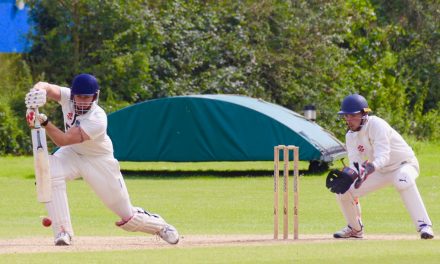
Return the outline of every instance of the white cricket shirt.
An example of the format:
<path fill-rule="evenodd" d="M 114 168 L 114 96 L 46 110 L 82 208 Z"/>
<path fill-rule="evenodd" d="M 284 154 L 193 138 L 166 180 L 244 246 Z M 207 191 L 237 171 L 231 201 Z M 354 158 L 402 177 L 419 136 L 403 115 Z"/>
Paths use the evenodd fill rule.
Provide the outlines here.
<path fill-rule="evenodd" d="M 76 115 L 74 109 L 73 103 L 70 101 L 71 91 L 69 88 L 61 87 L 61 99 L 59 103 L 62 107 L 63 117 L 64 117 L 65 131 L 67 131 L 74 126 L 79 126 L 90 138 L 90 140 L 86 140 L 81 143 L 65 146 L 73 149 L 77 153 L 81 155 L 88 155 L 92 156 L 113 154 L 113 146 L 111 140 L 107 134 L 107 116 L 104 110 L 94 102 L 90 110 L 85 115 Z"/>
<path fill-rule="evenodd" d="M 392 128 L 386 121 L 376 116 L 367 116 L 366 122 L 363 126 L 360 131 L 354 132 L 349 131 L 346 135 L 346 146 L 351 166 L 354 162 L 358 162 L 360 166 L 366 159 L 372 162 L 376 169 L 381 172 L 385 172 L 393 170 L 399 167 L 402 163 L 409 162 L 414 164 L 418 167 L 418 162 L 412 149 L 406 142 L 399 133 Z"/>

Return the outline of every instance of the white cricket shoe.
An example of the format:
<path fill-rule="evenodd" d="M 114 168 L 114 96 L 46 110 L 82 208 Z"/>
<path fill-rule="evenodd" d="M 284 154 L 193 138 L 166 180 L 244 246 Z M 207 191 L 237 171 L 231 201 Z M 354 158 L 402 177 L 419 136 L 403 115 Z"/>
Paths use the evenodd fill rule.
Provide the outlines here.
<path fill-rule="evenodd" d="M 423 239 L 430 239 L 434 238 L 434 234 L 431 226 L 425 224 L 420 226 L 419 231 L 422 240 Z"/>
<path fill-rule="evenodd" d="M 363 231 L 362 229 L 359 231 L 353 229 L 348 225 L 341 230 L 335 233 L 334 233 L 333 237 L 336 238 L 363 238 Z"/>
<path fill-rule="evenodd" d="M 173 226 L 167 223 L 160 215 L 156 214 L 151 214 L 144 210 L 145 213 L 150 215 L 150 216 L 154 217 L 165 225 L 157 234 L 160 237 L 165 241 L 170 244 L 177 244 L 179 241 L 179 234 L 176 228 Z"/>
<path fill-rule="evenodd" d="M 162 239 L 170 244 L 177 244 L 179 241 L 179 234 L 177 230 L 174 226 L 167 224 L 158 234 Z"/>
<path fill-rule="evenodd" d="M 56 246 L 67 246 L 71 245 L 71 237 L 69 233 L 64 231 L 61 232 L 57 235 L 54 242 Z"/>

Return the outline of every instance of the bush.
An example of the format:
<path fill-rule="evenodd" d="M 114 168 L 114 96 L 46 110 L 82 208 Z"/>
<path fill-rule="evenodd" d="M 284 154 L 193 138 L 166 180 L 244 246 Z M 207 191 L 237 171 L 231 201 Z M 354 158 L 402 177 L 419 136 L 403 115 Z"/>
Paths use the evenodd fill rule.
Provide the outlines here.
<path fill-rule="evenodd" d="M 18 118 L 12 114 L 12 112 L 8 104 L 4 101 L 0 101 L 0 155 L 10 154 L 14 154 L 16 155 L 20 154 L 24 154 L 29 150 L 23 148 L 24 139 L 26 137 L 23 130 L 19 129 L 18 122 L 19 124 Z"/>
<path fill-rule="evenodd" d="M 437 109 L 432 109 L 421 117 L 415 124 L 414 131 L 415 136 L 416 135 L 417 139 L 427 139 L 436 141 L 440 141 L 440 113 Z"/>
<path fill-rule="evenodd" d="M 0 155 L 11 154 L 17 155 L 22 154 L 29 154 L 32 149 L 30 145 L 30 132 L 25 120 L 25 108 L 23 99 L 25 94 L 33 84 L 29 68 L 26 63 L 22 58 L 20 54 L 0 54 L 1 65 L 0 66 L 0 87 L 2 96 L 0 100 Z"/>

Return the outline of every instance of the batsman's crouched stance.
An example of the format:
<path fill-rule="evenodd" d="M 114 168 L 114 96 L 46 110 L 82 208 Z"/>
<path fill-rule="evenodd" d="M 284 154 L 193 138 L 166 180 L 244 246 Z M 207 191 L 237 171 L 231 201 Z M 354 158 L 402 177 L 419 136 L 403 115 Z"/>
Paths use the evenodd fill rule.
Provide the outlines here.
<path fill-rule="evenodd" d="M 357 94 L 353 94 L 346 97 L 343 101 L 339 114 L 344 116 L 348 129 L 346 136 L 346 145 L 351 168 L 345 168 L 342 172 L 334 171 L 330 172 L 327 178 L 326 185 L 329 190 L 336 193 L 336 197 L 346 222 L 347 226 L 334 234 L 334 238 L 363 238 L 363 228 L 359 198 L 387 186 L 394 186 L 398 192 L 414 224 L 422 239 L 432 239 L 434 235 L 432 228 L 432 224 L 417 187 L 416 180 L 419 174 L 419 165 L 412 149 L 398 133 L 385 121 L 378 117 L 368 115 L 369 109 L 365 98 Z"/>
<path fill-rule="evenodd" d="M 38 98 L 45 96 L 60 103 L 63 113 L 66 131 L 62 131 L 52 124 L 46 116 L 38 115 L 37 117 L 45 128 L 48 135 L 54 143 L 60 147 L 54 154 L 49 156 L 50 169 L 52 180 L 52 196 L 50 202 L 45 203 L 49 215 L 52 220 L 52 224 L 55 240 L 55 245 L 70 245 L 74 232 L 72 227 L 66 189 L 66 181 L 82 177 L 106 206 L 122 219 L 115 225 L 127 231 L 137 231 L 159 235 L 162 239 L 171 244 L 177 244 L 179 240 L 179 234 L 175 228 L 158 215 L 147 212 L 141 208 L 132 206 L 118 162 L 114 157 L 112 142 L 106 133 L 107 125 L 107 117 L 103 109 L 96 104 L 99 91 L 97 80 L 90 74 L 79 74 L 73 81 L 71 89 L 43 82 L 38 82 L 26 97 L 27 106 L 30 98 L 34 98 L 36 93 Z M 34 122 L 32 118 L 26 117 L 31 128 Z M 32 115 L 29 111 L 27 115 Z M 37 106 L 45 105 L 42 103 Z"/>

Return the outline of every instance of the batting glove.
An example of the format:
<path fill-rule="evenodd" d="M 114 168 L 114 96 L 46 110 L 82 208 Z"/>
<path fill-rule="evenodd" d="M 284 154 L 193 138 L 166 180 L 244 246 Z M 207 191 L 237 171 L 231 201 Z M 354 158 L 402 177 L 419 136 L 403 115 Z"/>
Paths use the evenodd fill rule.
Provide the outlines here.
<path fill-rule="evenodd" d="M 38 108 L 43 106 L 46 102 L 46 90 L 42 89 L 32 89 L 26 94 L 25 99 L 25 103 L 27 108 Z"/>
<path fill-rule="evenodd" d="M 26 114 L 26 120 L 30 128 L 35 128 L 36 120 L 36 114 L 35 110 L 31 109 L 27 109 Z M 39 113 L 38 116 L 38 120 L 41 126 L 43 126 L 43 127 L 47 125 L 49 121 L 48 117 L 44 114 L 43 113 Z"/>

